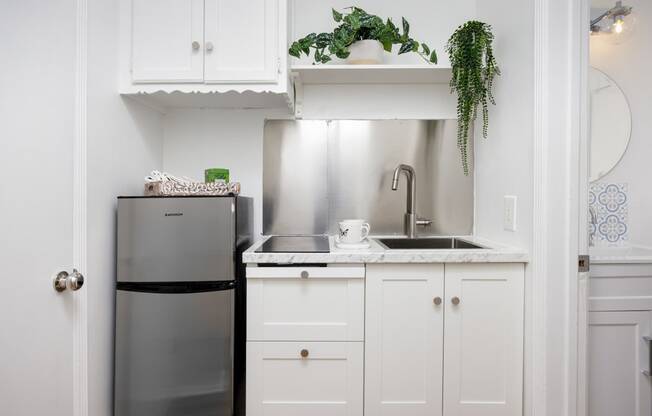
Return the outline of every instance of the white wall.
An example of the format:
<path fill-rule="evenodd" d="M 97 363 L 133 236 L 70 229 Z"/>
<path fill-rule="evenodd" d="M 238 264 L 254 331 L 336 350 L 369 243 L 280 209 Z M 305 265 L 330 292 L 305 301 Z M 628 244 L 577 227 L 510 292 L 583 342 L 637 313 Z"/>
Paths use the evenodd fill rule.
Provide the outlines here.
<path fill-rule="evenodd" d="M 623 157 L 613 170 L 598 181 L 613 183 L 627 183 L 629 188 L 629 239 L 631 243 L 652 246 L 652 216 L 649 211 L 652 206 L 652 193 L 650 183 L 652 176 L 652 166 L 649 162 L 652 152 L 652 141 L 649 136 L 652 129 L 652 118 L 650 114 L 652 107 L 652 83 L 649 76 L 649 68 L 652 63 L 652 50 L 649 45 L 649 41 L 652 37 L 652 3 L 647 0 L 628 0 L 626 4 L 633 7 L 633 11 L 638 18 L 638 25 L 630 40 L 621 44 L 615 44 L 609 41 L 608 36 L 591 36 L 590 64 L 603 71 L 620 86 L 629 102 L 632 115 L 632 132 L 629 145 Z"/>
<path fill-rule="evenodd" d="M 262 161 L 263 127 L 265 118 L 283 117 L 288 111 L 252 110 L 229 110 L 206 109 L 202 110 L 178 110 L 170 112 L 166 115 L 164 124 L 165 136 L 164 142 L 163 163 L 165 171 L 175 175 L 203 181 L 205 168 L 222 167 L 230 169 L 230 180 L 241 182 L 242 196 L 254 197 L 254 208 L 255 218 L 254 231 L 255 235 L 261 234 L 262 226 Z"/>
<path fill-rule="evenodd" d="M 525 248 L 531 248 L 532 201 L 533 105 L 533 87 L 534 65 L 533 52 L 534 34 L 532 21 L 533 11 L 533 1 L 495 0 L 490 2 L 478 1 L 477 19 L 493 25 L 495 54 L 502 74 L 495 79 L 494 92 L 497 106 L 490 106 L 488 139 L 482 139 L 482 120 L 479 114 L 475 131 L 476 233 L 486 238 Z M 505 195 L 517 195 L 517 232 L 503 230 L 503 199 Z"/>
<path fill-rule="evenodd" d="M 117 94 L 117 76 L 118 52 L 117 48 L 118 28 L 117 2 L 105 0 L 88 0 L 88 7 L 88 173 L 88 236 L 87 257 L 88 270 L 83 271 L 87 278 L 84 288 L 88 297 L 88 415 L 113 415 L 113 327 L 115 283 L 115 221 L 116 196 L 121 195 L 142 195 L 143 177 L 153 169 L 160 169 L 162 165 L 162 142 L 163 132 L 161 115 Z"/>

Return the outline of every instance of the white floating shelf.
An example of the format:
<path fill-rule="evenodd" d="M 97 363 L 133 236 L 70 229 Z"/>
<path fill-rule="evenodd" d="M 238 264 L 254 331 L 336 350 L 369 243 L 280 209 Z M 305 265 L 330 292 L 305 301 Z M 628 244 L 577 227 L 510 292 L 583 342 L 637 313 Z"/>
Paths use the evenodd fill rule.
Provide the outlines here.
<path fill-rule="evenodd" d="M 305 85 L 314 84 L 418 84 L 449 83 L 452 71 L 450 67 L 439 67 L 434 65 L 333 65 L 296 65 L 291 68 L 295 81 Z"/>

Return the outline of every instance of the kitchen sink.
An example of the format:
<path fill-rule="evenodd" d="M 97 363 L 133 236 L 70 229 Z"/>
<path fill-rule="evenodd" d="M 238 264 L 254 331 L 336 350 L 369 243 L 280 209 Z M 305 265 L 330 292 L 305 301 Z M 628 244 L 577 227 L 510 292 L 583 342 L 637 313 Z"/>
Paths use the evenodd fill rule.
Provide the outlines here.
<path fill-rule="evenodd" d="M 484 249 L 484 247 L 469 242 L 462 239 L 451 237 L 435 237 L 431 238 L 379 238 L 375 240 L 387 249 L 468 249 Z"/>

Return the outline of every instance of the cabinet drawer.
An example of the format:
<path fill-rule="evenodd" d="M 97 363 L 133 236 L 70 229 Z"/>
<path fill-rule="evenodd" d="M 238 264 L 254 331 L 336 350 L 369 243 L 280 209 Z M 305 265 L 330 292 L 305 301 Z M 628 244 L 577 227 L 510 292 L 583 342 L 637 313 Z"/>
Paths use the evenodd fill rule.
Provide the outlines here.
<path fill-rule="evenodd" d="M 318 416 L 361 416 L 363 412 L 363 344 L 359 342 L 247 342 L 247 415 L 252 416 L 301 416 L 305 415 Z"/>
<path fill-rule="evenodd" d="M 285 277 L 278 275 L 254 278 L 248 269 L 247 288 L 247 340 L 252 341 L 362 341 L 364 336 L 364 268 L 357 268 L 348 274 L 339 268 L 317 268 L 311 269 L 289 268 Z M 302 270 L 308 272 L 309 278 L 300 278 Z M 266 273 L 273 268 L 260 268 Z"/>

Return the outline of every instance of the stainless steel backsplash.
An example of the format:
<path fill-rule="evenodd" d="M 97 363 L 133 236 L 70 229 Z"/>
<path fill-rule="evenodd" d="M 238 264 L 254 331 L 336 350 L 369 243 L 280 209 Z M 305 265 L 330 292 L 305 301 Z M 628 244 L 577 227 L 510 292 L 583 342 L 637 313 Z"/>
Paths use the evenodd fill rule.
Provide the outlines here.
<path fill-rule="evenodd" d="M 456 139 L 457 120 L 267 120 L 264 127 L 263 186 L 263 234 L 335 234 L 337 229 L 337 222 L 343 219 L 358 218 L 366 219 L 371 225 L 371 233 L 375 235 L 403 234 L 403 216 L 405 212 L 407 183 L 404 174 L 400 179 L 398 191 L 391 191 L 391 181 L 394 168 L 401 163 L 409 164 L 416 170 L 417 212 L 419 216 L 433 221 L 431 226 L 417 228 L 420 235 L 465 235 L 473 232 L 473 175 L 464 176 Z"/>

